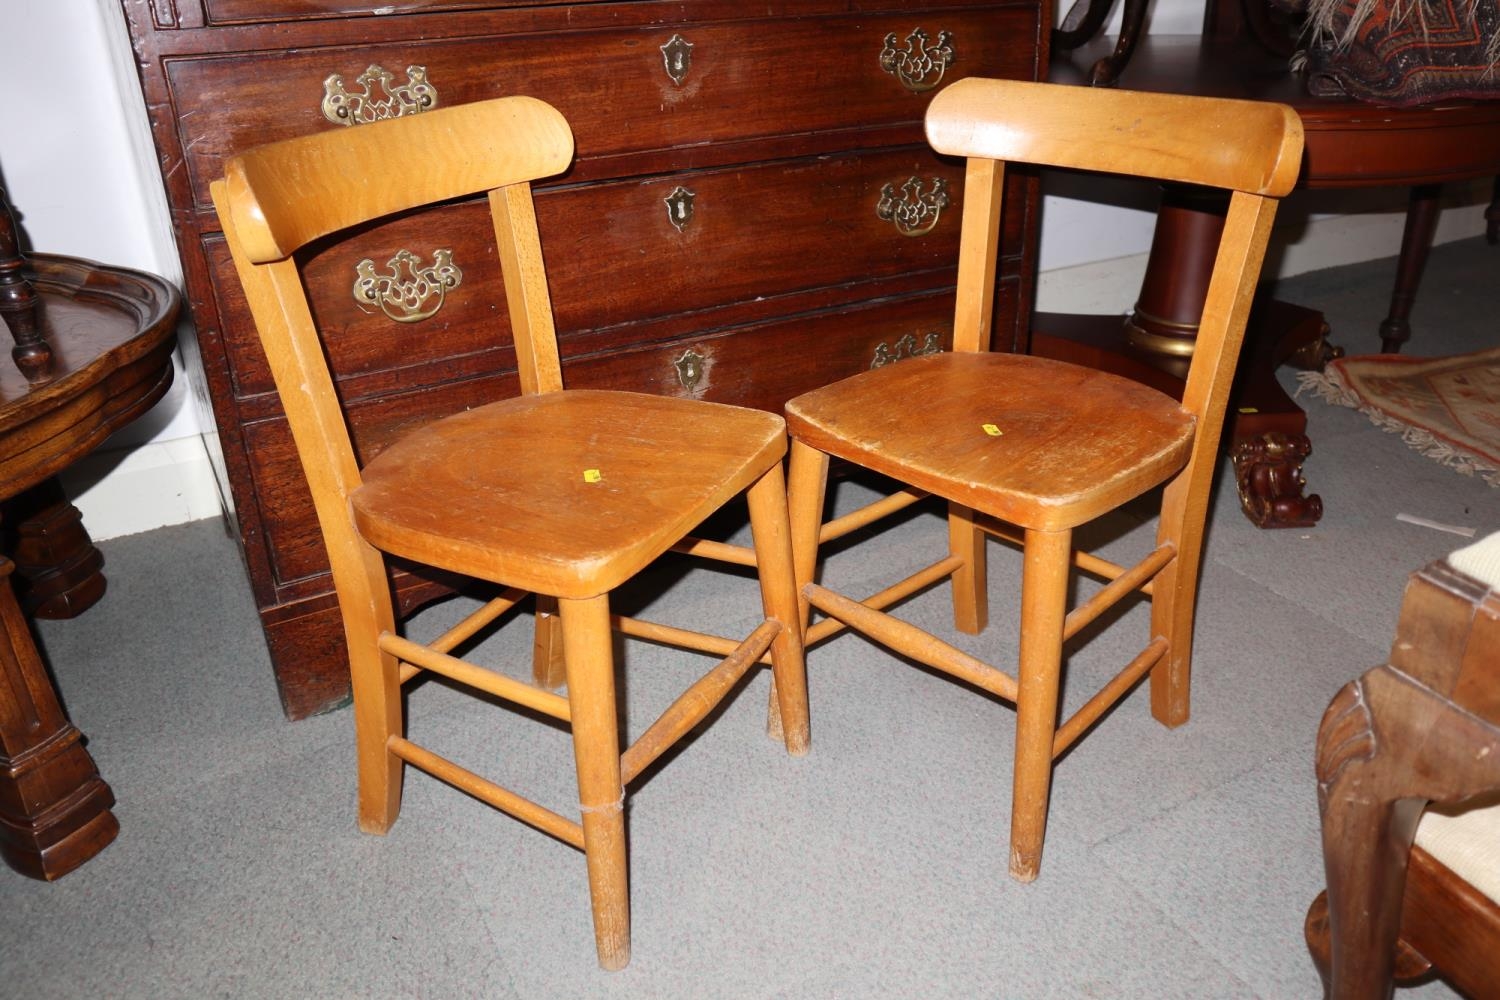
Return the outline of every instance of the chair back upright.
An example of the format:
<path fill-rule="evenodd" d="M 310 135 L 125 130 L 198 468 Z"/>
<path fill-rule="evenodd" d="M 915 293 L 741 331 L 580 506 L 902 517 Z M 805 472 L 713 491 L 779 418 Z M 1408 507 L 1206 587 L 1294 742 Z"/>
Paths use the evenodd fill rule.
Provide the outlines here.
<path fill-rule="evenodd" d="M 224 178 L 212 183 L 212 196 L 306 474 L 336 578 L 348 559 L 374 558 L 357 538 L 347 500 L 361 482 L 359 466 L 294 254 L 308 244 L 333 233 L 414 208 L 488 192 L 523 393 L 556 391 L 562 388 L 558 350 L 529 182 L 563 172 L 573 159 L 573 136 L 563 116 L 546 102 L 515 95 L 265 145 L 229 160 Z"/>

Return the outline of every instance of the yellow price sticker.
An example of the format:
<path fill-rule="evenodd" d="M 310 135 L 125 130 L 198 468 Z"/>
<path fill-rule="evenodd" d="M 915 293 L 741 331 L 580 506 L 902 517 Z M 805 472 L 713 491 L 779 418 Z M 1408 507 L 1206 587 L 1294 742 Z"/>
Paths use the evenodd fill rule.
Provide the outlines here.
<path fill-rule="evenodd" d="M 1003 433 L 997 425 L 990 423 L 986 423 L 982 425 L 983 431 L 988 435 L 994 437 L 1002 436 Z"/>
<path fill-rule="evenodd" d="M 597 469 L 588 469 L 583 471 L 583 478 L 586 483 L 597 483 L 603 480 L 602 473 Z"/>

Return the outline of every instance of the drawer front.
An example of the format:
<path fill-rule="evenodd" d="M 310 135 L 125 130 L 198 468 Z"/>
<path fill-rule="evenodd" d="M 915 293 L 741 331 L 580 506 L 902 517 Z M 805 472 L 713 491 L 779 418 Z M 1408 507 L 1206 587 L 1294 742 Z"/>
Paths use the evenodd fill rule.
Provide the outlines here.
<path fill-rule="evenodd" d="M 565 382 L 571 388 L 610 388 L 728 403 L 779 411 L 787 399 L 842 378 L 917 355 L 950 348 L 954 299 L 950 288 L 897 299 L 867 303 L 847 311 L 773 321 L 759 326 L 679 339 L 671 344 L 644 346 L 622 352 L 575 358 L 565 365 Z M 1019 279 L 1001 280 L 996 303 L 995 347 L 1009 350 L 1018 323 Z"/>
<path fill-rule="evenodd" d="M 689 172 L 667 178 L 538 191 L 539 223 L 563 357 L 629 341 L 660 340 L 678 328 L 704 329 L 745 321 L 714 311 L 765 313 L 786 306 L 774 300 L 819 288 L 841 301 L 870 297 L 895 278 L 926 287 L 950 284 L 957 256 L 962 196 L 962 165 L 910 148 L 724 170 Z M 400 217 L 312 253 L 304 265 L 304 276 L 334 371 L 354 398 L 395 391 L 415 380 L 431 383 L 514 366 L 509 324 L 487 205 L 480 201 Z M 243 397 L 274 390 L 224 243 L 216 236 L 207 241 L 236 392 Z M 1020 211 L 1006 214 L 1006 246 L 1018 249 L 1024 220 Z M 378 304 L 363 295 L 384 288 Z"/>
<path fill-rule="evenodd" d="M 575 358 L 564 365 L 564 378 L 568 386 L 623 389 L 777 409 L 791 396 L 880 364 L 947 347 L 951 340 L 952 293 L 943 291 L 868 304 L 856 309 L 789 319 L 666 344 Z M 274 576 L 282 601 L 326 590 L 327 563 L 311 501 L 286 422 L 278 417 L 245 425 L 244 438 Z M 372 459 L 386 443 L 439 416 L 516 393 L 514 372 L 505 372 L 428 389 L 353 403 L 347 407 L 361 461 Z M 997 341 L 1016 329 L 1019 281 L 1002 281 L 997 308 Z"/>
<path fill-rule="evenodd" d="M 197 207 L 207 208 L 209 182 L 222 174 L 224 159 L 257 144 L 349 125 L 339 125 L 516 93 L 533 95 L 557 105 L 573 126 L 580 160 L 722 142 L 811 133 L 909 125 L 908 141 L 920 141 L 920 122 L 933 86 L 971 75 L 1033 78 L 1035 71 L 1036 6 L 955 9 L 917 14 L 832 15 L 642 29 L 595 31 L 358 46 L 296 49 L 270 56 L 259 54 L 172 60 L 166 67 L 179 138 Z"/>

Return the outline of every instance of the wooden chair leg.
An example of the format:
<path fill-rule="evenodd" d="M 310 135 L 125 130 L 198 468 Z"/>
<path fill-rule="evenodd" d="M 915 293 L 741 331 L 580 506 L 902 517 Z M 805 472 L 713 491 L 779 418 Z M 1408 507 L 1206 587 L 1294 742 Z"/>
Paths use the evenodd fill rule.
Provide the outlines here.
<path fill-rule="evenodd" d="M 826 485 L 829 462 L 829 456 L 793 439 L 790 444 L 790 452 L 787 491 L 793 565 L 794 590 L 797 600 L 797 624 L 804 641 L 810 618 L 810 605 L 801 591 L 816 575 L 817 549 L 826 495 Z M 784 742 L 785 736 L 780 706 L 780 697 L 773 670 L 773 676 L 767 714 L 767 733 L 770 738 Z"/>
<path fill-rule="evenodd" d="M 950 502 L 948 518 L 950 553 L 964 560 L 963 566 L 952 575 L 951 580 L 955 627 L 960 631 L 970 634 L 978 634 L 986 628 L 988 615 L 987 592 L 986 536 L 974 523 L 974 511 Z"/>
<path fill-rule="evenodd" d="M 790 444 L 788 499 L 795 585 L 798 597 L 799 620 L 805 634 L 810 615 L 810 604 L 802 593 L 804 587 L 815 580 L 819 537 L 825 503 L 829 456 L 795 439 Z"/>
<path fill-rule="evenodd" d="M 611 631 L 607 595 L 584 600 L 561 600 L 560 604 L 583 834 L 599 965 L 610 971 L 624 968 L 630 959 L 630 925 L 624 804 Z"/>
<path fill-rule="evenodd" d="M 380 634 L 396 632 L 394 616 L 381 558 L 373 549 L 366 549 L 367 571 L 354 583 L 338 587 L 349 655 L 355 728 L 358 780 L 358 826 L 364 833 L 385 834 L 399 816 L 405 763 L 387 748 L 390 737 L 403 734 L 403 708 L 397 659 L 379 649 L 375 641 Z"/>
<path fill-rule="evenodd" d="M 535 625 L 533 651 L 533 682 L 543 689 L 557 691 L 566 683 L 566 671 L 563 652 L 561 625 L 558 615 L 556 598 L 538 593 L 535 597 Z"/>
<path fill-rule="evenodd" d="M 1071 530 L 1050 532 L 1028 529 L 1025 535 L 1017 706 L 1017 725 L 1009 871 L 1013 878 L 1023 882 L 1033 881 L 1039 873 L 1048 808 L 1058 704 L 1063 631 L 1071 560 Z"/>
<path fill-rule="evenodd" d="M 1168 643 L 1167 652 L 1150 671 L 1150 697 L 1152 715 L 1170 729 L 1185 724 L 1190 716 L 1191 659 L 1199 567 L 1201 562 L 1203 523 L 1206 516 L 1206 500 L 1190 505 L 1186 496 L 1190 488 L 1189 473 L 1185 473 L 1167 488 L 1163 499 L 1157 545 L 1171 544 L 1178 554 L 1155 578 L 1152 585 L 1151 635 L 1165 637 Z"/>
<path fill-rule="evenodd" d="M 809 714 L 801 631 L 801 617 L 796 586 L 783 469 L 779 462 L 749 489 L 747 495 L 764 611 L 766 617 L 783 625 L 771 648 L 773 682 L 776 699 L 775 718 L 780 720 L 781 734 L 789 753 L 800 756 L 807 752 L 809 743 Z"/>

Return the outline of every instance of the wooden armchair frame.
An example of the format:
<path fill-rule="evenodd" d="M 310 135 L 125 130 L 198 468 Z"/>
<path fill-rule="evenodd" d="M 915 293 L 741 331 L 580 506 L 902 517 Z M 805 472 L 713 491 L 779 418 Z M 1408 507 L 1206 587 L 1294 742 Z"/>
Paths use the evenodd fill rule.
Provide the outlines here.
<path fill-rule="evenodd" d="M 1314 900 L 1306 921 L 1307 940 L 1330 997 L 1340 1000 L 1370 1000 L 1392 996 L 1395 982 L 1435 972 L 1472 997 L 1500 996 L 1500 907 L 1414 843 L 1420 818 L 1429 804 L 1459 805 L 1478 795 L 1500 791 L 1500 589 L 1440 559 L 1410 576 L 1389 660 L 1342 688 L 1330 703 L 1317 736 L 1317 771 L 1327 889 Z M 1500 548 L 1500 534 L 1486 542 Z"/>

